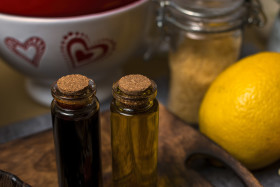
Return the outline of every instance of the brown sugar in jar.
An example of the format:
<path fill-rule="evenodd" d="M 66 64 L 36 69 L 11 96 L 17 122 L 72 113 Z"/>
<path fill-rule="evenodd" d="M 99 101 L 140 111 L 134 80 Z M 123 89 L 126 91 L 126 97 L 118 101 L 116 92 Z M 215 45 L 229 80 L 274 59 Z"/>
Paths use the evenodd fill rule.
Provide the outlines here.
<path fill-rule="evenodd" d="M 220 73 L 238 59 L 242 40 L 241 32 L 236 31 L 233 33 L 219 34 L 210 36 L 210 35 L 193 38 L 189 36 L 179 45 L 176 51 L 171 51 L 169 55 L 169 65 L 171 73 L 169 97 L 168 102 L 168 108 L 174 113 L 187 122 L 192 124 L 198 122 L 198 115 L 200 104 L 209 86 Z"/>

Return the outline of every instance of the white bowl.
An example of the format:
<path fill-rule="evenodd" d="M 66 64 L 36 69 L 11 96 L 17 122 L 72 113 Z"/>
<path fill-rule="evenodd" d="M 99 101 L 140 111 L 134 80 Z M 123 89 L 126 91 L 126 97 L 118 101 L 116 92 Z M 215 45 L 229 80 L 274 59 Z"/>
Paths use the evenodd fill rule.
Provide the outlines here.
<path fill-rule="evenodd" d="M 97 85 L 97 96 L 101 102 L 110 97 L 112 83 L 121 76 L 122 69 L 122 65 L 142 44 L 149 17 L 148 11 L 150 3 L 150 0 L 140 0 L 125 6 L 101 13 L 82 16 L 62 18 L 41 18 L 25 17 L 2 14 L 0 14 L 0 56 L 12 67 L 27 76 L 27 89 L 29 93 L 34 99 L 42 104 L 49 106 L 52 99 L 50 92 L 50 85 L 60 77 L 69 74 L 79 73 L 94 79 Z"/>

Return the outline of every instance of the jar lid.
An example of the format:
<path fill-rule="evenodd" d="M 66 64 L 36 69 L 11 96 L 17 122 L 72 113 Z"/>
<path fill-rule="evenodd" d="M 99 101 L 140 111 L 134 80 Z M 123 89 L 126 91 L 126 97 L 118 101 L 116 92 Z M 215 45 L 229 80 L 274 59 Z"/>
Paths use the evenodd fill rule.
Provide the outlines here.
<path fill-rule="evenodd" d="M 198 32 L 222 32 L 232 30 L 239 28 L 245 24 L 250 23 L 254 23 L 258 25 L 262 25 L 265 21 L 265 17 L 262 11 L 260 3 L 256 0 L 168 0 L 166 1 L 160 1 L 159 4 L 160 6 L 158 19 L 158 26 L 161 27 L 166 23 L 171 24 L 179 28 L 187 31 Z"/>
<path fill-rule="evenodd" d="M 239 11 L 240 7 L 244 4 L 244 0 L 173 0 L 169 2 L 175 3 L 174 4 L 174 6 L 179 6 L 177 7 L 183 8 L 182 9 L 186 15 L 190 16 L 207 18 L 212 17 L 222 16 L 225 15 L 230 14 L 235 11 Z"/>

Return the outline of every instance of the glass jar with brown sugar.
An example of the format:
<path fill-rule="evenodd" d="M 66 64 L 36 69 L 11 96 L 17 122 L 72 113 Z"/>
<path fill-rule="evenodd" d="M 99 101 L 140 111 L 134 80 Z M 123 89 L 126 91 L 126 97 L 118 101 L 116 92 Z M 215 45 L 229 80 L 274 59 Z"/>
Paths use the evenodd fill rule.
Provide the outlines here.
<path fill-rule="evenodd" d="M 198 115 L 200 104 L 208 88 L 214 79 L 224 70 L 238 59 L 241 49 L 243 38 L 243 29 L 245 25 L 249 23 L 259 25 L 263 25 L 265 19 L 258 1 L 232 0 L 174 0 L 172 1 L 160 1 L 160 6 L 158 20 L 158 26 L 162 28 L 170 39 L 171 49 L 169 53 L 170 79 L 170 87 L 168 103 L 168 107 L 171 111 L 190 124 L 198 124 Z"/>

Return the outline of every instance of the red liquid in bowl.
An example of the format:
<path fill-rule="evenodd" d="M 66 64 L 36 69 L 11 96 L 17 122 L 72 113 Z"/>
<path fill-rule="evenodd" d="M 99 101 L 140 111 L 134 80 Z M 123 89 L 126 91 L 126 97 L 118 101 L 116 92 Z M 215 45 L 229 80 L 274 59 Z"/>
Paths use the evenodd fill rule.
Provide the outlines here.
<path fill-rule="evenodd" d="M 66 17 L 73 16 L 84 15 L 101 12 L 117 8 L 139 0 L 1 0 L 0 7 L 0 13 L 24 16 L 35 17 Z"/>

